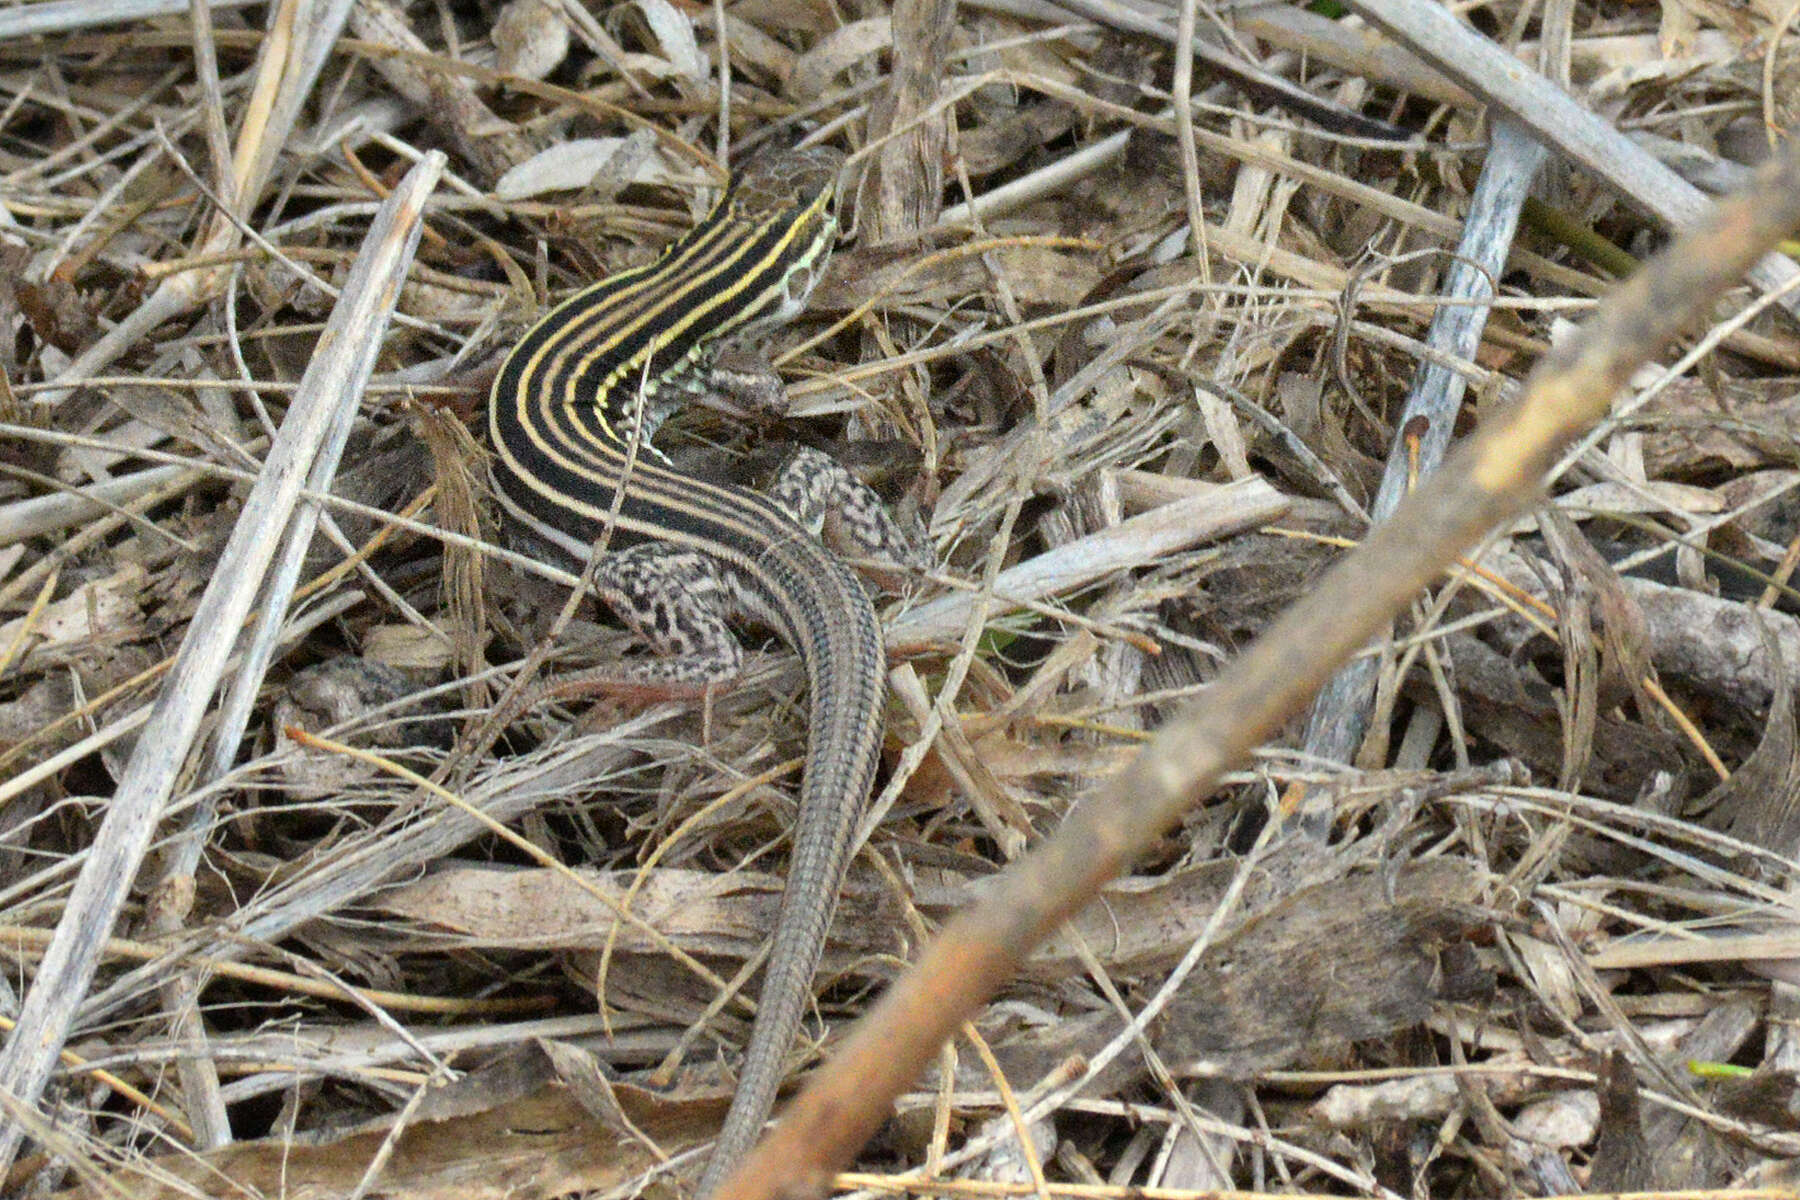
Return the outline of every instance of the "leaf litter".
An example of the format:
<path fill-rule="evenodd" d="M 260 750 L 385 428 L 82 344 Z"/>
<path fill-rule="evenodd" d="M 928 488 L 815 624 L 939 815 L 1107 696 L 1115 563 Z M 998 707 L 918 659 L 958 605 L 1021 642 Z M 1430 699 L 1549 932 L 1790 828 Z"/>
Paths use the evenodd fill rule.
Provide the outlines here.
<path fill-rule="evenodd" d="M 796 440 L 832 450 L 928 527 L 940 570 L 883 597 L 898 670 L 887 729 L 892 794 L 846 887 L 810 1033 L 828 1038 L 982 880 L 1044 831 L 1367 526 L 1422 361 L 1491 131 L 1469 86 L 1344 18 L 1270 5 L 1226 14 L 1202 36 L 1407 141 L 1351 133 L 1200 68 L 1185 121 L 1171 107 L 1173 7 L 1002 3 L 839 10 L 815 4 L 354 4 L 206 6 L 123 22 L 45 2 L 0 11 L 0 950 L 0 1017 L 16 1016 L 134 743 L 379 204 L 429 149 L 450 158 L 240 745 L 177 788 L 111 938 L 14 1187 L 136 1196 L 378 1188 L 384 1195 L 552 1195 L 666 1188 L 669 1164 L 717 1126 L 749 1011 L 722 992 L 755 954 L 779 888 L 802 724 L 793 662 L 772 644 L 746 683 L 706 704 L 504 700 L 631 648 L 602 611 L 566 603 L 572 577 L 508 550 L 469 421 L 503 352 L 547 303 L 605 272 L 646 261 L 697 218 L 719 180 L 718 33 L 730 44 L 729 146 L 741 156 L 809 133 L 852 149 L 884 137 L 842 205 L 848 235 L 806 315 L 769 345 L 790 384 L 785 417 L 692 411 L 662 441 L 684 470 L 750 476 Z M 1049 1187 L 1481 1195 L 1790 1184 L 1794 1151 L 1794 668 L 1798 663 L 1794 323 L 1778 311 L 1729 330 L 1695 363 L 1649 372 L 1551 486 L 1554 512 L 1491 543 L 1378 648 L 1370 730 L 1344 763 L 1306 753 L 1300 727 L 1194 810 L 1183 832 L 1057 937 L 864 1154 L 861 1167 L 890 1177 L 931 1162 L 937 1189 L 1031 1182 L 1009 1094 Z M 1465 13 L 1477 33 L 1555 78 L 1700 189 L 1736 179 L 1795 118 L 1796 37 L 1777 6 L 1567 10 L 1490 4 Z M 1553 157 L 1538 181 L 1477 348 L 1447 364 L 1469 387 L 1457 434 L 1515 382 L 1621 267 L 1667 235 L 1647 203 Z"/>

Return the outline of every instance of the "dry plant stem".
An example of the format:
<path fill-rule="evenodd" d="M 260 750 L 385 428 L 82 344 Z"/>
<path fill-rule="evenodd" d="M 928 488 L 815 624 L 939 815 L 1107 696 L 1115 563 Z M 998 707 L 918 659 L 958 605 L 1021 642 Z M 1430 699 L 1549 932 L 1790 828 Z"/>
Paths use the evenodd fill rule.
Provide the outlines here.
<path fill-rule="evenodd" d="M 207 765 L 193 783 L 205 791 L 166 853 L 150 913 L 150 931 L 159 938 L 174 934 L 186 922 L 195 893 L 195 873 L 216 819 L 218 792 L 204 787 L 227 773 L 236 755 L 265 675 L 274 656 L 303 563 L 323 511 L 317 501 L 301 502 L 286 529 L 242 652 L 242 662 L 228 687 L 213 734 Z M 205 1053 L 177 1059 L 186 1106 L 194 1120 L 200 1148 L 220 1147 L 230 1140 L 229 1120 L 219 1093 L 218 1077 Z M 207 1031 L 197 1009 L 204 976 L 195 969 L 170 979 L 162 989 L 163 1004 L 175 1035 L 204 1047 Z M 304 484 L 310 493 L 328 492 L 357 411 L 354 404 L 339 404 Z M 402 261 L 391 264 L 395 279 L 403 276 L 411 257 L 410 246 Z M 228 207 L 231 181 L 227 173 L 217 179 Z M 204 11 L 205 0 L 196 0 L 195 13 Z M 228 172 L 230 163 L 222 158 L 216 165 Z M 407 233 L 422 229 L 422 222 L 414 222 Z M 366 369 L 372 371 L 374 340 Z M 436 185 L 434 176 L 423 197 Z"/>
<path fill-rule="evenodd" d="M 1493 104 L 1578 165 L 1608 183 L 1628 201 L 1675 229 L 1683 228 L 1705 212 L 1705 195 L 1543 76 L 1528 69 L 1433 0 L 1350 0 L 1349 7 L 1478 97 Z M 1776 291 L 1800 270 L 1792 260 L 1772 253 L 1743 272 L 1762 291 Z M 1783 307 L 1800 316 L 1800 297 L 1789 297 Z"/>
<path fill-rule="evenodd" d="M 51 2 L 23 6 L 0 12 L 0 40 L 43 34 L 60 33 L 107 24 L 134 22 L 154 17 L 179 15 L 188 9 L 190 0 L 51 0 Z M 262 0 L 211 0 L 211 9 L 247 7 Z"/>
<path fill-rule="evenodd" d="M 272 968 L 242 964 L 228 959 L 183 954 L 183 965 L 281 992 L 373 1006 L 393 1011 L 437 1015 L 502 1015 L 535 1011 L 543 1006 L 539 998 L 528 996 L 481 1000 L 424 995 L 367 988 L 354 988 L 329 975 L 316 979 Z M 0 924 L 0 940 L 14 956 L 28 957 L 52 942 L 53 932 L 35 927 Z M 168 958 L 167 944 L 109 937 L 101 944 L 106 957 L 154 963 Z"/>
<path fill-rule="evenodd" d="M 196 75 L 201 90 L 202 118 L 215 192 L 226 207 L 235 211 L 237 203 L 231 169 L 231 149 L 219 74 L 211 13 L 212 0 L 191 0 L 189 11 L 194 47 Z"/>
<path fill-rule="evenodd" d="M 1196 125 L 1191 133 L 1199 148 L 1250 166 L 1261 167 L 1447 242 L 1462 236 L 1462 221 L 1281 151 L 1264 143 L 1226 135 Z M 989 216 L 1063 189 L 1071 178 L 1082 178 L 1120 155 L 1131 133 L 1123 130 L 977 197 L 973 207 L 980 215 Z M 1075 105 L 1096 117 L 1116 118 L 1135 127 L 1180 136 L 1178 127 L 1171 114 L 1144 113 L 1106 102 L 1041 76 L 1002 71 L 989 74 L 999 81 Z M 1521 247 L 1516 249 L 1513 263 L 1561 290 L 1579 295 L 1596 295 L 1605 289 L 1594 278 L 1550 261 Z M 945 210 L 940 225 L 969 220 L 969 206 L 961 205 Z M 1315 276 L 1324 265 L 1315 263 Z"/>
<path fill-rule="evenodd" d="M 354 402 L 369 374 L 417 241 L 423 208 L 442 171 L 444 158 L 435 153 L 406 177 L 378 213 L 266 463 L 245 505 L 183 644 L 69 896 L 57 934 L 25 998 L 16 1029 L 0 1056 L 0 1088 L 24 1104 L 36 1104 L 94 975 L 106 934 L 111 930 L 191 748 L 240 629 L 254 603 L 277 544 L 269 532 L 287 526 L 305 479 L 339 410 Z M 0 1131 L 0 1177 L 16 1155 L 22 1135 L 14 1125 Z"/>
<path fill-rule="evenodd" d="M 172 486 L 186 490 L 201 478 L 199 473 L 180 466 L 167 465 L 150 468 L 75 489 L 53 492 L 18 501 L 0 508 L 0 547 L 86 523 L 109 512 L 120 513 L 120 507 L 151 493 L 158 493 Z"/>
<path fill-rule="evenodd" d="M 30 788 L 53 778 L 62 770 L 133 732 L 147 722 L 151 714 L 151 705 L 144 704 L 116 717 L 109 717 L 104 725 L 74 744 L 27 768 L 0 778 L 0 807 Z M 295 621 L 288 630 L 289 639 L 298 641 L 320 624 L 332 620 L 361 603 L 364 597 L 361 592 L 348 592 L 311 608 L 303 619 Z M 95 712 L 108 700 L 131 693 L 164 674 L 173 664 L 173 660 L 164 660 L 92 702 Z M 0 907 L 9 899 L 28 893 L 36 886 L 41 877 L 8 882 L 10 886 L 0 891 Z"/>
<path fill-rule="evenodd" d="M 427 70 L 408 58 L 382 56 L 371 60 L 374 67 L 398 93 L 417 106 L 455 141 L 486 184 L 491 183 L 511 167 L 529 157 L 534 149 L 528 138 L 497 116 L 478 95 L 470 79 Z M 356 37 L 423 55 L 430 51 L 412 30 L 403 12 L 382 0 L 356 0 L 348 21 Z"/>
<path fill-rule="evenodd" d="M 231 1126 L 198 1000 L 206 977 L 195 968 L 168 979 L 160 992 L 172 1035 L 202 1050 L 175 1060 L 184 1106 L 194 1124 L 190 1142 L 200 1149 L 220 1148 L 231 1141 Z M 249 664 L 236 675 L 227 704 L 229 715 L 215 733 L 206 783 L 224 774 L 236 752 L 251 701 L 258 691 L 299 569 L 299 556 L 308 544 L 320 510 L 316 503 L 303 504 L 289 533 L 276 583 L 267 590 L 247 656 Z M 230 142 L 217 63 L 210 0 L 191 0 L 189 11 L 213 189 L 222 209 L 238 212 Z M 218 792 L 207 789 L 165 859 L 149 914 L 150 932 L 161 938 L 178 931 L 188 918 L 195 893 L 194 874 L 216 818 Z M 346 404 L 341 409 L 327 437 L 331 445 L 315 462 L 309 482 L 316 491 L 328 487 L 356 409 Z M 301 541 L 293 535 L 304 528 Z"/>
<path fill-rule="evenodd" d="M 314 19 L 300 27 L 293 10 L 301 7 L 296 0 L 286 0 L 274 17 L 275 27 L 262 43 L 263 55 L 235 149 L 230 194 L 236 198 L 236 213 L 215 212 L 194 254 L 203 258 L 235 249 L 241 235 L 237 221 L 255 203 L 270 175 L 277 153 L 288 144 L 309 93 L 342 30 L 350 0 L 334 0 L 309 7 L 304 14 Z M 161 324 L 207 302 L 222 286 L 229 269 L 223 266 L 165 277 L 148 299 L 71 361 L 54 382 L 73 389 L 139 344 Z M 67 392 L 43 391 L 37 396 L 40 403 L 53 404 L 64 398 Z"/>
<path fill-rule="evenodd" d="M 1189 38 L 1190 55 L 1231 80 L 1256 102 L 1277 105 L 1302 115 L 1328 129 L 1384 140 L 1407 140 L 1405 131 L 1319 98 L 1293 82 L 1240 59 L 1201 38 Z M 1055 7 L 1106 26 L 1151 37 L 1174 46 L 1180 45 L 1175 28 L 1148 11 L 1154 7 L 1118 3 L 1113 0 L 1055 0 Z M 1000 9 L 999 2 L 988 5 Z"/>
<path fill-rule="evenodd" d="M 1491 299 L 1510 252 L 1521 208 L 1546 153 L 1517 123 L 1504 119 L 1495 122 L 1489 152 L 1472 199 L 1457 259 L 1444 278 L 1444 304 L 1435 312 L 1426 340 L 1431 347 L 1465 361 L 1473 361 L 1485 327 L 1488 308 L 1472 301 Z M 1397 424 L 1396 435 L 1370 515 L 1379 522 L 1393 512 L 1414 478 L 1434 471 L 1446 452 L 1465 389 L 1464 377 L 1437 364 L 1423 363 Z M 1348 762 L 1367 725 L 1369 694 L 1379 667 L 1378 659 L 1363 657 L 1347 665 L 1322 690 L 1311 712 L 1303 746 L 1309 754 L 1329 761 Z M 1417 439 L 1416 464 L 1410 446 Z"/>
<path fill-rule="evenodd" d="M 1193 241 L 1192 251 L 1203 284 L 1211 284 L 1210 255 L 1205 238 L 1205 222 L 1197 148 L 1194 136 L 1192 96 L 1193 55 L 1177 53 L 1171 87 L 1190 237 Z M 1195 33 L 1197 0 L 1182 0 L 1174 45 L 1192 45 Z"/>
<path fill-rule="evenodd" d="M 1007 870 L 982 902 L 964 910 L 854 1029 L 765 1140 L 716 1194 L 723 1200 L 819 1196 L 836 1170 L 847 1164 L 946 1039 L 1005 983 L 1031 949 L 1166 833 L 1192 802 L 1282 725 L 1340 664 L 1487 530 L 1530 509 L 1561 448 L 1601 416 L 1632 371 L 1667 345 L 1694 316 L 1800 222 L 1800 138 L 1758 175 L 1755 187 L 1725 202 L 1616 293 L 1575 336 L 1541 360 L 1521 397 L 1470 438 L 1380 526 L 1225 672 L 1195 705 L 1167 725 L 1125 771 L 1073 813 L 1050 841 Z"/>
<path fill-rule="evenodd" d="M 1479 102 L 1458 86 L 1397 45 L 1373 31 L 1315 13 L 1307 9 L 1284 5 L 1262 5 L 1234 9 L 1231 15 L 1232 26 L 1244 35 L 1336 68 L 1348 75 L 1434 102 L 1464 108 L 1479 108 Z"/>
<path fill-rule="evenodd" d="M 996 1179 L 941 1179 L 846 1172 L 843 1180 L 847 1185 L 880 1196 L 932 1195 L 969 1200 L 1024 1200 L 1041 1195 L 1031 1182 Z M 1189 1187 L 1149 1187 L 1133 1184 L 1079 1183 L 1051 1180 L 1047 1195 L 1058 1200 L 1195 1200 L 1196 1195 L 1211 1200 L 1269 1200 L 1270 1190 L 1207 1190 L 1200 1193 Z M 1540 1196 L 1540 1200 L 1777 1200 L 1792 1200 L 1793 1192 L 1789 1187 L 1739 1188 L 1658 1189 L 1654 1192 L 1570 1192 Z M 1341 1193 L 1296 1190 L 1279 1192 L 1293 1200 L 1333 1200 Z"/>
<path fill-rule="evenodd" d="M 1253 478 L 1154 508 L 1106 529 L 1052 549 L 1005 570 L 992 581 L 991 597 L 996 615 L 1053 595 L 1074 591 L 1115 572 L 1161 562 L 1200 543 L 1261 526 L 1286 514 L 1291 502 L 1263 479 Z M 906 611 L 888 626 L 890 647 L 921 645 L 962 635 L 970 613 L 984 596 L 959 591 Z"/>
<path fill-rule="evenodd" d="M 350 903 L 401 872 L 440 859 L 490 827 L 458 809 L 438 808 L 422 819 L 410 810 L 396 814 L 381 826 L 362 831 L 333 848 L 332 854 L 301 864 L 291 877 L 259 893 L 227 917 L 222 929 L 192 930 L 177 949 L 233 960 L 260 943 L 277 941 L 299 926 Z M 505 823 L 608 774 L 634 753 L 637 740 L 681 710 L 672 705 L 660 707 L 608 731 L 605 739 L 584 739 L 535 762 L 513 767 L 462 793 L 466 802 L 491 821 Z M 81 1014 L 88 1022 L 105 1020 L 180 969 L 180 953 L 124 974 L 88 1000 Z"/>
<path fill-rule="evenodd" d="M 66 726 L 79 723 L 84 726 L 97 713 L 105 711 L 112 702 L 131 695 L 160 678 L 173 664 L 173 658 L 166 658 L 105 691 L 39 729 L 28 739 L 16 742 L 0 753 L 0 809 L 27 789 L 47 779 L 85 753 L 93 753 L 148 720 L 149 704 L 110 719 L 107 725 L 82 740 L 81 746 L 70 746 L 43 761 L 9 775 L 4 772 L 44 739 L 55 735 Z M 282 631 L 283 642 L 290 647 L 323 622 L 331 621 L 365 598 L 360 591 L 340 591 L 307 608 L 303 614 L 290 619 Z M 324 588 L 321 575 L 294 594 L 303 599 Z M 0 907 L 6 903 L 11 889 L 23 885 L 27 892 L 31 886 L 20 880 L 7 880 L 8 886 L 0 889 Z M 167 499 L 188 489 L 184 486 L 151 494 L 150 499 Z M 329 502 L 322 497 L 302 494 L 312 503 Z M 238 667 L 232 662 L 226 669 L 234 672 Z"/>

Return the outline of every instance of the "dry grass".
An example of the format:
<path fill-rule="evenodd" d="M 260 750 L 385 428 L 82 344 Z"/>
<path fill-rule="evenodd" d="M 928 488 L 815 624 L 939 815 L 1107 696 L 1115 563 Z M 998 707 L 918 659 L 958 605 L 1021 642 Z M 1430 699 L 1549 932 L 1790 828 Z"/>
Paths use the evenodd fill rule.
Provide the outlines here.
<path fill-rule="evenodd" d="M 0 11 L 0 980 L 0 1020 L 37 1005 L 72 1036 L 40 1108 L 0 1100 L 32 1141 L 9 1182 L 34 1194 L 531 1196 L 673 1187 L 665 1166 L 714 1130 L 749 1007 L 725 994 L 772 918 L 799 746 L 798 675 L 775 646 L 746 685 L 708 705 L 543 704 L 498 723 L 496 702 L 621 648 L 592 606 L 565 612 L 569 577 L 502 548 L 470 418 L 503 351 L 551 297 L 652 254 L 703 211 L 720 129 L 715 13 L 677 5 L 492 4 L 253 6 L 17 34 Z M 787 418 L 684 414 L 660 442 L 694 472 L 746 472 L 798 439 L 834 451 L 928 523 L 941 570 L 886 602 L 895 663 L 889 766 L 820 976 L 822 1029 L 858 1011 L 972 887 L 1042 835 L 1366 529 L 1398 430 L 1397 480 L 1425 470 L 1696 200 L 1613 143 L 1584 154 L 1567 113 L 1385 51 L 1336 23 L 1271 5 L 1236 20 L 1266 68 L 1413 141 L 1329 131 L 1170 61 L 1178 8 L 905 1 L 892 11 L 744 0 L 727 11 L 732 154 L 808 133 L 867 154 L 843 209 L 848 238 L 807 314 L 770 346 L 790 382 Z M 1182 832 L 1049 945 L 867 1152 L 856 1185 L 886 1191 L 923 1165 L 947 1194 L 1156 1189 L 1468 1195 L 1785 1184 L 1796 1150 L 1793 874 L 1800 845 L 1799 612 L 1800 344 L 1770 266 L 1633 386 L 1552 483 L 1554 503 L 1424 596 L 1351 686 L 1194 810 Z M 1797 117 L 1800 55 L 1778 9 L 1501 6 L 1470 15 L 1706 187 Z M 1513 197 L 1481 188 L 1482 167 L 1538 181 L 1490 313 L 1459 349 L 1437 298 L 1481 287 L 1450 251 L 1473 204 L 1503 258 Z M 316 532 L 267 557 L 290 519 L 269 481 L 285 455 L 333 480 Z M 31 995 L 59 921 L 86 927 L 97 968 Z M 1490 143 L 1476 95 L 1530 124 L 1532 139 Z M 329 415 L 360 397 L 333 472 Z M 543 148 L 578 157 L 578 177 L 548 177 Z M 379 316 L 381 283 L 402 278 L 392 323 Z M 316 410 L 317 442 L 288 440 Z"/>

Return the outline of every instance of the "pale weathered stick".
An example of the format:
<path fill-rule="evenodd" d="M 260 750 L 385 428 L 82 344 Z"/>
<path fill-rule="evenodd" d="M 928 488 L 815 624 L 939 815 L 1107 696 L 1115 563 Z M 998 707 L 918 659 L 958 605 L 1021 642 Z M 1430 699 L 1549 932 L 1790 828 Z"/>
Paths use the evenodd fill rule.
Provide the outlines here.
<path fill-rule="evenodd" d="M 1489 152 L 1470 204 L 1464 235 L 1457 249 L 1458 258 L 1444 277 L 1444 304 L 1434 315 L 1427 338 L 1428 344 L 1457 358 L 1472 361 L 1481 341 L 1489 309 L 1478 301 L 1491 300 L 1509 254 L 1522 206 L 1546 152 L 1520 125 L 1504 119 L 1495 123 Z M 1465 390 L 1463 377 L 1439 364 L 1422 363 L 1397 424 L 1383 479 L 1370 513 L 1376 521 L 1393 513 L 1414 475 L 1425 475 L 1436 469 L 1447 449 Z M 1366 656 L 1347 664 L 1322 690 L 1310 715 L 1303 747 L 1308 754 L 1332 762 L 1348 762 L 1368 725 L 1368 703 L 1380 662 Z"/>
<path fill-rule="evenodd" d="M 1053 838 L 1000 876 L 981 902 L 959 913 L 910 970 L 853 1029 L 767 1138 L 717 1193 L 718 1200 L 820 1196 L 836 1170 L 847 1164 L 946 1040 L 1006 982 L 1032 948 L 1161 838 L 1219 777 L 1282 727 L 1330 673 L 1485 532 L 1531 508 L 1560 450 L 1604 413 L 1630 373 L 1660 350 L 1800 221 L 1800 138 L 1759 174 L 1754 188 L 1719 205 L 1607 301 L 1577 336 L 1550 352 L 1533 373 L 1524 394 L 1471 437 L 1378 528 L 1221 675 L 1195 705 L 1164 727 L 1130 766 L 1072 814 Z"/>
<path fill-rule="evenodd" d="M 133 22 L 155 17 L 179 15 L 188 9 L 190 0 L 51 0 L 51 2 L 27 5 L 0 11 L 0 41 L 39 34 L 60 33 L 102 25 Z M 245 7 L 263 0 L 212 0 L 212 7 L 219 9 Z"/>
<path fill-rule="evenodd" d="M 1331 19 L 1309 9 L 1279 2 L 1231 8 L 1228 19 L 1233 29 L 1273 46 L 1306 56 L 1310 63 L 1330 65 L 1348 76 L 1439 103 L 1468 108 L 1478 107 L 1479 102 L 1448 78 L 1385 37 L 1357 23 Z"/>
<path fill-rule="evenodd" d="M 1350 0 L 1350 7 L 1410 50 L 1477 96 L 1503 110 L 1545 143 L 1613 187 L 1625 200 L 1676 230 L 1685 226 L 1705 211 L 1706 196 L 1542 75 L 1528 68 L 1433 0 Z M 1758 288 L 1768 293 L 1784 286 L 1800 269 L 1791 259 L 1772 253 L 1742 273 Z M 1784 307 L 1800 316 L 1800 297 L 1789 295 Z"/>
<path fill-rule="evenodd" d="M 0 547 L 81 525 L 103 514 L 114 511 L 147 494 L 158 492 L 172 484 L 192 485 L 201 478 L 200 473 L 173 464 L 146 469 L 67 491 L 53 492 L 0 506 Z"/>
<path fill-rule="evenodd" d="M 172 936 L 187 922 L 196 891 L 194 876 L 217 817 L 218 793 L 207 786 L 224 775 L 234 759 L 283 627 L 298 575 L 322 511 L 317 501 L 302 503 L 288 524 L 240 657 L 240 666 L 232 676 L 214 726 L 209 761 L 192 783 L 204 793 L 162 855 L 162 869 L 154 892 L 163 901 L 150 907 L 148 931 L 160 940 Z M 207 973 L 195 967 L 167 981 L 162 990 L 163 1006 L 172 1035 L 201 1049 L 175 1060 L 197 1149 L 215 1149 L 230 1141 L 231 1130 L 216 1070 L 207 1051 L 207 1031 L 198 1008 Z M 214 185 L 223 210 L 236 211 L 236 193 L 206 0 L 195 0 L 191 9 L 197 71 L 201 84 Z M 307 491 L 328 492 L 357 411 L 355 404 L 339 405 L 306 480 Z M 313 56 L 322 62 L 327 46 L 312 46 Z M 405 260 L 390 264 L 399 276 L 405 275 Z M 370 368 L 378 339 L 367 341 Z M 424 194 L 434 189 L 438 173 L 434 171 Z M 293 124 L 292 116 L 282 119 L 284 127 Z"/>
<path fill-rule="evenodd" d="M 1075 590 L 1117 571 L 1157 564 L 1204 541 L 1221 538 L 1269 523 L 1286 512 L 1291 502 L 1263 479 L 1251 478 L 1163 505 L 1027 560 L 1001 573 L 994 582 L 994 616 L 1054 594 Z M 957 591 L 906 612 L 891 623 L 887 632 L 889 646 L 895 648 L 955 637 L 963 630 L 978 596 Z"/>
<path fill-rule="evenodd" d="M 94 975 L 103 940 L 111 930 L 191 748 L 241 628 L 254 603 L 278 540 L 270 535 L 288 524 L 307 474 L 340 407 L 357 402 L 418 241 L 424 206 L 443 169 L 443 155 L 432 153 L 402 181 L 378 213 L 259 478 L 252 489 L 146 727 L 139 738 L 67 902 L 54 941 L 39 968 L 0 1059 L 0 1089 L 26 1105 L 37 1103 Z M 23 1136 L 16 1126 L 0 1129 L 0 1178 L 10 1166 Z"/>

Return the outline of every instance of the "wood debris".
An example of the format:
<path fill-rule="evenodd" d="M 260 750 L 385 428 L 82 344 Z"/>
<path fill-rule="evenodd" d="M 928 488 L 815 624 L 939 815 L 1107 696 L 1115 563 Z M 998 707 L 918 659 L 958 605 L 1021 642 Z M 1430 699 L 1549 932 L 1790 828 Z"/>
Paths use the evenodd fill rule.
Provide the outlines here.
<path fill-rule="evenodd" d="M 517 552 L 495 521 L 476 420 L 501 353 L 546 306 L 605 273 L 648 261 L 704 211 L 734 160 L 808 135 L 860 153 L 840 217 L 847 234 L 808 313 L 766 347 L 790 383 L 785 414 L 691 408 L 658 441 L 685 471 L 748 480 L 795 441 L 832 451 L 927 528 L 941 569 L 884 599 L 895 669 L 884 789 L 827 952 L 808 1063 L 1013 856 L 1046 836 L 1472 429 L 1617 281 L 1752 169 L 1800 121 L 1800 36 L 1786 7 L 1364 4 L 1200 10 L 1192 81 L 1176 84 L 1181 5 L 1075 0 L 897 0 L 896 4 L 330 0 L 35 3 L 0 8 L 0 1029 L 37 1019 L 59 925 L 91 929 L 30 1097 L 0 1127 L 8 1194 L 535 1196 L 683 1188 L 723 1110 L 756 989 L 742 986 L 779 892 L 803 711 L 792 661 L 767 652 L 740 687 L 704 702 L 526 700 L 563 674 L 635 651 L 599 607 L 568 604 L 572 573 Z M 1550 483 L 1548 505 L 1461 564 L 1320 701 L 1040 950 L 864 1152 L 859 1170 L 998 1186 L 1483 1195 L 1794 1186 L 1800 771 L 1792 691 L 1800 680 L 1800 344 L 1793 258 L 1774 255 L 1630 386 Z M 117 863 L 105 890 L 74 884 L 88 862 Z M 297 472 L 283 504 L 264 505 L 289 454 Z"/>

